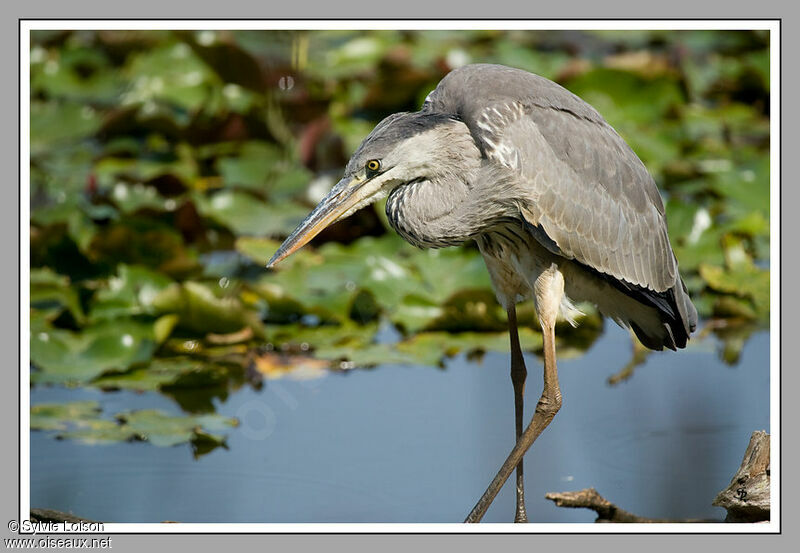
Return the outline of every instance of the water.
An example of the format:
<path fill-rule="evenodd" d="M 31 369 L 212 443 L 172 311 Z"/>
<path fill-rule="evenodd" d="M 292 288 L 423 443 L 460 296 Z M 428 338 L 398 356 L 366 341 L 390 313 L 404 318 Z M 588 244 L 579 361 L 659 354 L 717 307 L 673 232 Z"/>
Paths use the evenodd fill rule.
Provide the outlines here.
<path fill-rule="evenodd" d="M 188 445 L 162 449 L 142 442 L 89 447 L 34 431 L 31 436 L 31 507 L 58 509 L 97 520 L 122 522 L 461 522 L 513 447 L 513 397 L 506 354 L 488 354 L 479 363 L 457 356 L 445 368 L 385 366 L 308 380 L 269 380 L 261 390 L 245 387 L 216 405 L 218 413 L 239 418 L 242 425 L 229 433 L 228 445 L 194 461 Z M 545 493 L 595 487 L 603 496 L 630 512 L 649 517 L 724 519 L 725 511 L 710 504 L 715 494 L 729 484 L 754 430 L 769 429 L 769 333 L 759 332 L 748 341 L 739 363 L 731 368 L 718 360 L 710 337 L 679 353 L 653 353 L 630 379 L 612 387 L 605 380 L 629 361 L 630 343 L 627 333 L 609 323 L 604 334 L 582 358 L 559 360 L 559 375 L 564 399 L 563 408 L 526 456 L 526 493 L 529 518 L 539 522 L 593 522 L 593 511 L 558 508 L 544 498 Z M 107 413 L 151 407 L 179 413 L 178 405 L 162 395 L 36 387 L 31 392 L 31 404 L 97 398 Z M 514 510 L 514 486 L 506 484 L 483 520 L 491 522 L 511 522 Z M 541 364 L 535 356 L 526 355 L 529 374 L 526 398 L 528 420 L 541 389 Z"/>

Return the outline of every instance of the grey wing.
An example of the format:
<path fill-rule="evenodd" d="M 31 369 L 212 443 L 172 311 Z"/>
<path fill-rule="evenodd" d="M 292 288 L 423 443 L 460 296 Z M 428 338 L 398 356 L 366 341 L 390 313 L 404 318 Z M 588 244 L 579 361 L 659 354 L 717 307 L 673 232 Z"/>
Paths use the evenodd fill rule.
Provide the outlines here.
<path fill-rule="evenodd" d="M 479 146 L 488 159 L 506 167 L 514 173 L 514 194 L 522 216 L 532 225 L 541 229 L 554 241 L 563 254 L 618 279 L 659 292 L 668 290 L 677 284 L 677 263 L 668 240 L 663 204 L 653 179 L 633 151 L 593 107 L 562 87 L 545 78 L 520 70 L 497 65 L 477 64 L 463 67 L 448 74 L 428 97 L 422 109 L 455 114 L 467 124 Z"/>
<path fill-rule="evenodd" d="M 668 239 L 663 203 L 653 180 L 642 163 L 617 133 L 604 121 L 591 120 L 551 108 L 513 102 L 497 104 L 484 109 L 476 119 L 473 133 L 489 159 L 514 171 L 519 180 L 514 199 L 518 204 L 522 217 L 535 227 L 539 227 L 553 240 L 564 255 L 618 279 L 658 292 L 666 291 L 676 285 L 677 264 Z"/>
<path fill-rule="evenodd" d="M 452 114 L 464 121 L 487 160 L 487 170 L 500 184 L 493 197 L 516 206 L 522 218 L 529 223 L 534 236 L 547 248 L 578 261 L 616 279 L 626 293 L 658 309 L 662 323 L 662 330 L 643 329 L 631 321 L 631 325 L 642 343 L 653 349 L 684 347 L 697 322 L 697 313 L 678 274 L 677 261 L 669 243 L 663 205 L 655 183 L 638 157 L 594 108 L 556 83 L 521 70 L 495 65 L 477 64 L 463 67 L 449 73 L 426 100 L 422 110 Z"/>

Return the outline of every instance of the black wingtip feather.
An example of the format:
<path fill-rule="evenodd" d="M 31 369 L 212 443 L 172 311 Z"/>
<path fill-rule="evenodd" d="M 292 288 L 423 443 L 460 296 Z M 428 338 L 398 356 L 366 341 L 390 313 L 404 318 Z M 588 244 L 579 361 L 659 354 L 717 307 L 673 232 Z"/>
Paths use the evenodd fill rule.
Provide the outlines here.
<path fill-rule="evenodd" d="M 631 321 L 631 327 L 641 343 L 650 349 L 659 351 L 666 347 L 672 350 L 685 348 L 690 334 L 696 327 L 697 318 L 696 311 L 687 294 L 683 281 L 679 278 L 674 287 L 664 292 L 658 292 L 617 279 L 609 275 L 599 273 L 609 282 L 628 296 L 644 304 L 657 309 L 664 328 L 664 335 L 657 337 L 649 336 L 638 326 Z M 680 297 L 676 297 L 676 290 L 681 287 L 678 293 Z"/>

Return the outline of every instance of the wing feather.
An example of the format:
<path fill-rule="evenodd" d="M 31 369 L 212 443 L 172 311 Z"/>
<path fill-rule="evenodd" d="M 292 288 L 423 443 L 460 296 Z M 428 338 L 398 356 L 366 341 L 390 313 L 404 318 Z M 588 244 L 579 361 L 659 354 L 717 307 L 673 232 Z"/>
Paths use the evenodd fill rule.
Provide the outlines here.
<path fill-rule="evenodd" d="M 483 144 L 488 159 L 502 163 L 502 157 L 493 154 L 497 150 L 517 149 L 520 162 L 519 174 L 524 185 L 517 200 L 526 204 L 527 211 L 537 218 L 531 224 L 540 224 L 566 255 L 607 274 L 656 291 L 664 291 L 674 286 L 677 270 L 670 249 L 666 248 L 666 226 L 663 215 L 663 204 L 652 179 L 638 159 L 619 158 L 602 136 L 613 131 L 610 127 L 575 117 L 568 113 L 529 106 L 524 115 L 492 134 L 487 142 L 482 142 L 483 134 L 477 137 Z M 542 133 L 541 128 L 554 128 L 553 119 L 561 119 L 559 136 L 566 134 L 580 138 L 570 140 L 560 140 Z M 616 255 L 600 255 L 604 251 L 613 251 Z M 489 147 L 488 142 L 497 145 L 496 149 Z"/>
<path fill-rule="evenodd" d="M 697 320 L 697 315 L 678 273 L 677 262 L 669 243 L 663 203 L 654 181 L 634 152 L 594 108 L 562 87 L 540 76 L 504 66 L 476 64 L 450 72 L 424 102 L 423 111 L 446 113 L 461 119 L 467 126 L 486 160 L 488 180 L 482 185 L 489 186 L 493 177 L 503 184 L 499 201 L 516 207 L 520 217 L 529 223 L 532 234 L 549 249 L 610 276 L 625 293 L 659 308 L 669 336 L 649 336 L 640 328 L 636 333 L 650 347 L 683 347 Z M 677 320 L 673 307 L 680 312 Z"/>

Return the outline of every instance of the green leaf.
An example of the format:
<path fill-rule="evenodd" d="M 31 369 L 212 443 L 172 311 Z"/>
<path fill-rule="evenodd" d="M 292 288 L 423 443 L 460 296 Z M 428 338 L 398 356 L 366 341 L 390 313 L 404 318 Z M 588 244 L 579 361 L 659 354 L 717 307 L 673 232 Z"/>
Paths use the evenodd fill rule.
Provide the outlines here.
<path fill-rule="evenodd" d="M 171 279 L 159 273 L 142 266 L 119 264 L 117 274 L 106 281 L 106 287 L 97 292 L 92 302 L 90 317 L 91 321 L 98 321 L 130 316 L 155 313 L 154 301 L 159 293 L 172 283 Z"/>
<path fill-rule="evenodd" d="M 152 299 L 152 305 L 158 313 L 178 315 L 178 327 L 202 334 L 211 333 L 229 333 L 237 331 L 248 325 L 258 335 L 263 332 L 261 323 L 256 313 L 248 309 L 237 296 L 217 297 L 209 286 L 196 282 L 188 281 L 181 284 L 175 283 L 165 288 Z"/>
<path fill-rule="evenodd" d="M 156 344 L 152 324 L 129 320 L 117 320 L 110 322 L 98 323 L 79 332 L 72 332 L 46 326 L 42 326 L 31 333 L 30 343 L 32 364 L 39 370 L 31 373 L 31 381 L 45 383 L 84 383 L 106 372 L 114 370 L 124 370 L 137 363 L 149 360 L 156 348 Z"/>
<path fill-rule="evenodd" d="M 102 419 L 84 421 L 78 428 L 57 434 L 59 439 L 67 439 L 74 440 L 89 445 L 105 444 L 130 441 L 136 438 L 136 434 L 129 428 L 116 422 Z"/>
<path fill-rule="evenodd" d="M 73 42 L 69 42 L 60 48 L 47 51 L 43 49 L 32 52 L 31 75 L 31 92 L 35 95 L 43 95 L 50 98 L 69 99 L 86 104 L 90 102 L 110 102 L 116 100 L 123 85 L 102 49 L 77 45 Z M 34 61 L 38 57 L 40 61 Z"/>
<path fill-rule="evenodd" d="M 298 199 L 302 197 L 306 191 L 314 176 L 310 171 L 301 166 L 290 166 L 283 168 L 282 172 L 277 176 L 270 179 L 268 191 L 270 199 L 274 202 L 282 203 L 292 198 Z"/>
<path fill-rule="evenodd" d="M 169 314 L 159 317 L 154 323 L 154 333 L 157 344 L 162 344 L 168 339 L 176 325 L 177 325 L 180 319 L 178 315 L 174 314 Z"/>
<path fill-rule="evenodd" d="M 749 263 L 741 263 L 726 270 L 722 267 L 702 263 L 699 268 L 700 274 L 710 288 L 721 293 L 732 294 L 749 301 L 755 316 L 764 320 L 768 319 L 770 308 L 770 274 L 768 270 L 760 269 Z M 736 309 L 740 315 L 745 314 L 744 310 Z M 731 306 L 726 310 L 731 311 Z"/>
<path fill-rule="evenodd" d="M 100 411 L 99 403 L 95 401 L 80 401 L 62 404 L 41 404 L 32 406 L 30 410 L 30 426 L 31 430 L 66 430 L 70 424 L 83 423 L 92 419 L 96 419 Z"/>
<path fill-rule="evenodd" d="M 70 313 L 75 321 L 80 325 L 85 322 L 85 316 L 76 289 L 72 288 L 69 277 L 58 274 L 48 268 L 30 269 L 30 304 L 32 308 L 43 309 L 56 309 L 51 319 L 55 318 L 64 308 Z"/>
<path fill-rule="evenodd" d="M 236 238 L 235 249 L 259 266 L 264 267 L 267 262 L 278 249 L 282 242 L 273 239 L 257 237 L 245 237 Z M 298 263 L 306 266 L 313 265 L 319 265 L 323 263 L 323 257 L 317 254 L 310 248 L 302 248 L 281 262 L 281 270 L 284 271 L 290 267 Z"/>
<path fill-rule="evenodd" d="M 451 357 L 461 352 L 467 353 L 492 351 L 503 352 L 510 351 L 508 332 L 494 332 L 490 333 L 468 332 L 457 333 L 439 332 L 422 332 L 398 344 L 397 349 L 413 358 L 418 364 L 433 365 L 440 364 L 444 357 Z M 521 348 L 526 351 L 534 351 L 542 348 L 542 335 L 527 327 L 519 328 Z"/>
<path fill-rule="evenodd" d="M 155 187 L 145 185 L 141 183 L 133 183 L 117 182 L 113 187 L 111 191 L 111 197 L 116 205 L 122 213 L 131 213 L 143 208 L 152 208 L 158 211 L 163 211 L 165 208 L 165 199 L 159 195 Z"/>
<path fill-rule="evenodd" d="M 365 347 L 373 342 L 377 329 L 377 324 L 358 325 L 352 322 L 347 322 L 341 325 L 328 325 L 312 327 L 297 325 L 282 325 L 270 327 L 270 337 L 272 345 L 293 349 L 292 346 L 299 346 L 300 350 L 342 347 L 357 349 Z"/>
<path fill-rule="evenodd" d="M 155 359 L 143 366 L 139 366 L 123 373 L 104 375 L 92 381 L 91 386 L 103 389 L 122 389 L 138 391 L 156 391 L 168 386 L 186 388 L 218 385 L 227 381 L 229 376 L 228 369 L 212 362 L 184 357 Z"/>
<path fill-rule="evenodd" d="M 281 151 L 275 146 L 268 143 L 251 141 L 246 143 L 239 148 L 236 157 L 225 157 L 217 159 L 217 169 L 227 186 L 236 186 L 258 190 L 265 190 L 268 185 L 269 178 L 275 171 L 275 167 L 281 158 Z"/>
<path fill-rule="evenodd" d="M 149 442 L 157 446 L 167 447 L 189 442 L 194 440 L 199 432 L 203 430 L 211 431 L 228 429 L 237 426 L 238 422 L 234 419 L 218 415 L 184 416 L 170 416 L 158 410 L 142 410 L 118 414 L 117 418 L 122 422 L 125 428 L 139 439 Z M 207 440 L 210 436 L 221 445 L 225 438 L 205 433 L 202 439 Z"/>
<path fill-rule="evenodd" d="M 101 116 L 91 107 L 74 103 L 62 103 L 32 101 L 30 105 L 30 141 L 31 155 L 34 156 L 48 149 L 59 145 L 77 141 L 92 135 L 100 128 Z"/>
<path fill-rule="evenodd" d="M 138 158 L 131 158 L 105 157 L 97 162 L 93 169 L 100 186 L 112 188 L 112 195 L 116 201 L 121 202 L 130 210 L 137 208 L 136 202 L 159 206 L 158 197 L 153 197 L 146 187 L 132 190 L 126 181 L 141 183 L 168 175 L 178 179 L 184 183 L 192 183 L 198 178 L 198 167 L 186 145 L 176 148 L 177 159 L 165 160 Z M 121 183 L 121 188 L 117 189 L 116 185 Z M 162 207 L 165 200 L 161 199 Z M 135 198 L 131 202 L 130 197 Z"/>
<path fill-rule="evenodd" d="M 267 204 L 247 193 L 228 190 L 222 190 L 208 198 L 204 197 L 197 197 L 196 202 L 198 209 L 202 215 L 210 218 L 227 227 L 238 235 L 252 235 L 269 236 L 288 235 L 307 215 L 308 209 L 293 203 L 286 203 L 282 205 Z"/>
<path fill-rule="evenodd" d="M 169 42 L 132 54 L 123 72 L 132 84 L 122 98 L 122 105 L 139 104 L 158 101 L 167 102 L 185 110 L 192 111 L 200 109 L 203 103 L 209 99 L 211 87 L 221 88 L 221 83 L 218 76 L 198 57 L 188 45 L 180 42 Z"/>
<path fill-rule="evenodd" d="M 36 419 L 45 425 L 40 429 L 55 430 L 65 430 L 56 435 L 60 439 L 71 439 L 87 444 L 104 444 L 135 440 L 145 441 L 161 447 L 167 447 L 191 442 L 195 457 L 209 452 L 217 447 L 225 445 L 225 436 L 210 433 L 214 431 L 224 431 L 238 425 L 238 420 L 218 415 L 184 416 L 170 416 L 158 410 L 127 411 L 116 415 L 116 422 L 99 418 L 99 410 L 95 402 L 85 402 L 92 405 L 73 404 L 40 406 L 32 408 L 32 420 Z M 33 414 L 33 409 L 38 409 L 37 415 Z"/>

